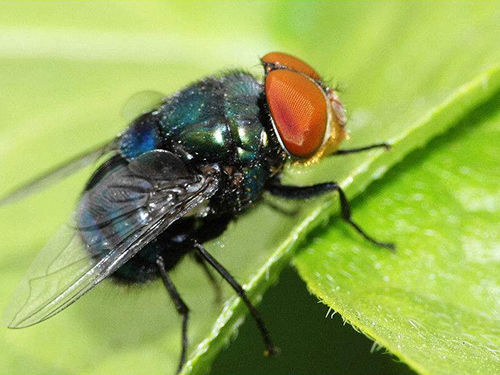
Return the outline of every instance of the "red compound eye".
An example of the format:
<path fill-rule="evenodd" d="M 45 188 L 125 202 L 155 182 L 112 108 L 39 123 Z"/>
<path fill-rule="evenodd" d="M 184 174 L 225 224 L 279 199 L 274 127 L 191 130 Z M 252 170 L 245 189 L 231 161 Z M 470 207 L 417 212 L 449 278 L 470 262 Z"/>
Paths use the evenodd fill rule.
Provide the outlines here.
<path fill-rule="evenodd" d="M 265 55 L 261 60 L 265 64 L 272 64 L 277 65 L 291 69 L 306 75 L 316 80 L 320 80 L 320 76 L 311 66 L 300 59 L 288 54 L 279 52 L 272 52 Z"/>
<path fill-rule="evenodd" d="M 322 89 L 315 83 L 308 78 L 296 72 L 285 69 L 277 69 L 269 72 L 266 77 L 265 86 L 265 92 L 269 109 L 274 122 L 275 129 L 282 144 L 290 155 L 299 158 L 307 158 L 316 152 L 323 143 L 328 122 L 327 101 Z"/>

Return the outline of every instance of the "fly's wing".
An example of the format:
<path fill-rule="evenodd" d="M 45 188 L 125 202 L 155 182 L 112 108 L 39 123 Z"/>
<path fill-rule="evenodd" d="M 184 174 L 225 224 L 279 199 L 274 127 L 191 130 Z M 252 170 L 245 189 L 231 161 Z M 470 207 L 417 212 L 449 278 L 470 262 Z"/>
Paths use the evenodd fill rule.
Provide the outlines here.
<path fill-rule="evenodd" d="M 164 103 L 165 95 L 155 91 L 147 90 L 149 91 L 142 91 L 135 94 L 128 99 L 122 109 L 121 114 L 124 119 L 128 122 L 132 122 L 140 116 L 157 108 Z"/>
<path fill-rule="evenodd" d="M 31 265 L 26 277 L 19 286 L 4 314 L 3 323 L 11 328 L 23 328 L 45 320 L 67 307 L 115 271 L 176 220 L 185 215 L 213 195 L 217 189 L 217 169 L 208 167 L 203 173 L 193 175 L 188 172 L 182 161 L 169 152 L 156 150 L 142 155 L 129 164 L 120 164 L 83 195 L 71 220 L 46 246 Z"/>
<path fill-rule="evenodd" d="M 37 193 L 76 172 L 92 164 L 109 152 L 117 149 L 120 137 L 83 153 L 71 159 L 47 172 L 42 175 L 37 177 L 11 192 L 0 199 L 0 207 L 11 204 Z M 129 123 L 141 115 L 158 107 L 164 102 L 165 96 L 159 92 L 153 91 L 143 91 L 132 96 L 126 103 L 122 110 L 122 115 Z"/>
<path fill-rule="evenodd" d="M 16 202 L 36 193 L 50 186 L 76 172 L 95 162 L 104 155 L 116 148 L 117 143 L 117 139 L 114 140 L 77 156 L 69 160 L 63 164 L 32 180 L 10 193 L 0 199 L 0 207 L 6 205 Z"/>

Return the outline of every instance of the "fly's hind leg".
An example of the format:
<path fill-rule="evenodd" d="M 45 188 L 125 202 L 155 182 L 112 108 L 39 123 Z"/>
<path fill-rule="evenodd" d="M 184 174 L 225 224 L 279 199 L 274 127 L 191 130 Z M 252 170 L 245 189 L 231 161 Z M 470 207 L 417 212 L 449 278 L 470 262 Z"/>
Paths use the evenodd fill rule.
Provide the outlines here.
<path fill-rule="evenodd" d="M 181 297 L 175 286 L 171 280 L 166 269 L 164 260 L 160 255 L 156 262 L 161 278 L 171 298 L 175 305 L 177 311 L 182 317 L 182 346 L 180 359 L 177 371 L 176 370 L 177 375 L 182 369 L 184 365 L 186 360 L 188 343 L 187 332 L 188 323 L 189 315 L 189 309 Z"/>

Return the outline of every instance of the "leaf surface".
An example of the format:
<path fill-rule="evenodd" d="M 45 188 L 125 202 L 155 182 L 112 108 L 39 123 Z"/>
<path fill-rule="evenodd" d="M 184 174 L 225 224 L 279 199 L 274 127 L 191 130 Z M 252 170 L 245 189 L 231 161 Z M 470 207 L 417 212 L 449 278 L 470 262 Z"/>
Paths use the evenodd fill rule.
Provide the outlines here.
<path fill-rule="evenodd" d="M 246 67 L 259 76 L 258 57 L 274 49 L 299 55 L 342 89 L 341 95 L 349 111 L 350 140 L 343 147 L 355 147 L 387 139 L 395 143 L 391 153 L 373 152 L 328 160 L 307 170 L 289 170 L 285 182 L 300 184 L 335 180 L 342 183 L 351 199 L 390 169 L 388 177 L 368 189 L 374 200 L 355 200 L 355 219 L 377 237 L 394 239 L 402 248 L 394 256 L 371 248 L 332 216 L 339 210 L 334 195 L 305 204 L 297 217 L 282 216 L 263 204 L 234 224 L 226 234 L 208 246 L 215 256 L 245 285 L 251 298 L 257 302 L 304 241 L 319 238 L 299 254 L 295 262 L 311 290 L 361 328 L 366 328 L 353 312 L 374 301 L 361 302 L 367 285 L 354 284 L 355 299 L 332 294 L 331 285 L 347 288 L 347 284 L 327 284 L 325 278 L 344 269 L 332 260 L 344 259 L 348 269 L 355 255 L 361 270 L 372 269 L 380 262 L 382 270 L 365 274 L 362 280 L 375 287 L 387 273 L 405 298 L 380 298 L 381 310 L 371 317 L 380 323 L 392 306 L 416 302 L 405 291 L 429 272 L 415 260 L 424 245 L 436 262 L 445 264 L 449 253 L 460 263 L 465 253 L 447 241 L 448 235 L 424 241 L 414 233 L 407 238 L 410 225 L 395 226 L 404 202 L 383 205 L 385 216 L 380 215 L 375 194 L 405 189 L 406 173 L 391 172 L 394 165 L 412 174 L 418 160 L 402 158 L 425 146 L 421 159 L 434 156 L 428 147 L 458 147 L 472 164 L 478 149 L 459 147 L 464 141 L 458 137 L 435 145 L 427 142 L 451 129 L 467 128 L 461 121 L 492 127 L 500 82 L 500 50 L 495 46 L 500 38 L 500 9 L 496 3 L 457 2 L 451 3 L 403 2 L 264 2 L 188 4 L 183 2 L 113 3 L 1 3 L 0 8 L 0 81 L 5 89 L 0 94 L 0 194 L 69 157 L 114 136 L 126 126 L 120 116 L 122 106 L 134 93 L 150 89 L 169 95 L 188 83 L 227 67 Z M 100 286 L 68 310 L 41 325 L 15 332 L 0 328 L 0 348 L 10 355 L 0 363 L 0 372 L 19 373 L 36 367 L 38 373 L 139 374 L 171 373 L 175 369 L 180 351 L 180 321 L 160 284 L 126 290 L 110 285 Z M 89 172 L 84 172 L 24 202 L 0 210 L 0 268 L 2 275 L 0 306 L 4 306 L 33 257 L 69 213 Z M 185 374 L 206 372 L 218 352 L 226 345 L 248 312 L 226 287 L 224 291 L 228 299 L 223 307 L 207 304 L 214 296 L 198 268 L 187 259 L 172 276 L 192 311 L 190 332 L 191 354 Z M 396 337 L 364 330 L 422 372 L 435 373 L 423 363 L 438 363 L 444 350 L 483 345 L 478 353 L 484 356 L 495 345 L 484 346 L 484 341 L 474 341 L 485 328 L 483 316 L 497 310 L 479 312 L 480 306 L 466 309 L 474 338 L 452 347 L 446 334 L 420 351 L 420 357 L 397 348 L 410 346 Z M 469 231 L 456 230 L 455 240 L 468 233 L 472 239 L 468 246 L 490 249 L 475 229 L 493 237 L 495 211 L 478 223 L 475 215 L 462 219 Z M 419 275 L 408 281 L 383 267 L 395 268 L 399 261 Z M 476 186 L 494 197 L 495 179 L 491 171 L 485 186 Z M 460 306 L 477 301 L 464 292 L 463 301 L 450 300 Z M 476 166 L 493 161 L 496 154 L 484 154 Z M 462 277 L 451 262 L 445 276 Z M 480 120 L 473 120 L 473 110 L 488 112 Z M 435 192 L 422 194 L 432 208 Z M 433 298 L 435 311 L 447 310 Z M 467 187 L 462 199 L 474 201 Z M 332 224 L 331 233 L 316 228 Z M 493 283 L 477 290 L 496 290 Z M 431 210 L 419 210 L 422 221 Z M 448 279 L 435 270 L 435 280 Z M 486 338 L 496 345 L 494 332 Z M 424 229 L 439 231 L 429 222 Z M 329 250 L 337 254 L 329 261 Z M 433 224 L 446 228 L 441 220 Z M 446 282 L 435 287 L 445 290 Z M 285 351 L 287 343 L 278 343 Z M 395 329 L 389 325 L 382 332 Z"/>

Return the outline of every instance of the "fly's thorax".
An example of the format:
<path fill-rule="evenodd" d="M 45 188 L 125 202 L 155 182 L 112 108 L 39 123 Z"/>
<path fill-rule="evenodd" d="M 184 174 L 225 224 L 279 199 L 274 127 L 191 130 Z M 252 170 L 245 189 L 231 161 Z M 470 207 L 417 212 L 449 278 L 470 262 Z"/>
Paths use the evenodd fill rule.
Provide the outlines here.
<path fill-rule="evenodd" d="M 268 171 L 263 164 L 257 164 L 250 166 L 241 166 L 237 169 L 233 167 L 225 167 L 220 175 L 219 184 L 219 191 L 210 199 L 208 215 L 213 215 L 230 214 L 235 215 L 244 211 L 254 203 L 258 201 L 262 195 L 265 182 L 269 177 Z"/>
<path fill-rule="evenodd" d="M 153 111 L 142 115 L 132 122 L 120 137 L 119 144 L 120 153 L 128 160 L 132 160 L 144 153 L 156 149 L 162 148 L 163 142 L 163 138 L 161 134 L 161 130 L 158 125 L 159 123 L 159 117 L 157 112 Z"/>
<path fill-rule="evenodd" d="M 121 137 L 121 153 L 130 161 L 143 153 L 160 147 L 173 152 L 180 157 L 194 170 L 198 170 L 205 165 L 216 163 L 223 172 L 221 188 L 213 199 L 216 210 L 226 210 L 230 212 L 239 212 L 258 200 L 262 194 L 267 179 L 283 167 L 284 154 L 273 132 L 265 102 L 263 85 L 248 73 L 240 71 L 230 71 L 220 75 L 207 78 L 191 85 L 169 98 L 158 109 L 137 118 Z"/>
<path fill-rule="evenodd" d="M 258 101 L 263 89 L 252 76 L 239 72 L 230 72 L 217 77 L 209 77 L 192 85 L 181 91 L 168 100 L 159 110 L 161 132 L 167 147 L 182 151 L 192 163 L 215 162 L 223 164 L 230 164 L 232 160 L 239 158 L 252 158 L 250 154 L 258 149 L 262 126 L 258 117 L 260 112 Z"/>
<path fill-rule="evenodd" d="M 213 199 L 218 210 L 225 209 L 237 213 L 244 211 L 255 203 L 261 198 L 267 180 L 283 168 L 286 158 L 272 130 L 272 126 L 265 105 L 265 98 L 262 84 L 249 74 L 235 71 L 221 77 L 225 92 L 224 97 L 224 103 L 226 118 L 231 134 L 234 157 L 231 164 L 226 164 L 223 169 L 226 183 L 220 194 Z"/>
<path fill-rule="evenodd" d="M 211 200 L 210 207 L 212 212 L 220 213 L 235 214 L 241 213 L 259 201 L 262 196 L 267 181 L 281 171 L 287 159 L 286 154 L 282 152 L 278 144 L 270 144 L 266 142 L 269 138 L 263 137 L 262 147 L 252 154 L 252 159 L 244 158 L 238 159 L 236 164 L 232 165 L 227 165 L 221 168 L 221 179 L 219 183 L 219 191 Z"/>
<path fill-rule="evenodd" d="M 268 132 L 271 126 L 266 112 L 263 108 L 265 101 L 262 84 L 251 75 L 240 71 L 232 71 L 220 75 L 204 79 L 189 86 L 167 99 L 157 109 L 142 115 L 134 121 L 120 137 L 120 152 L 129 160 L 133 160 L 142 153 L 159 148 L 170 150 L 186 158 L 189 163 L 208 163 L 235 164 L 239 159 L 244 163 L 252 163 L 263 144 L 267 143 Z"/>

